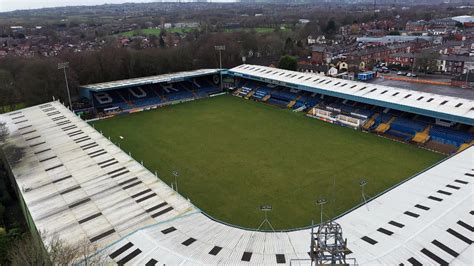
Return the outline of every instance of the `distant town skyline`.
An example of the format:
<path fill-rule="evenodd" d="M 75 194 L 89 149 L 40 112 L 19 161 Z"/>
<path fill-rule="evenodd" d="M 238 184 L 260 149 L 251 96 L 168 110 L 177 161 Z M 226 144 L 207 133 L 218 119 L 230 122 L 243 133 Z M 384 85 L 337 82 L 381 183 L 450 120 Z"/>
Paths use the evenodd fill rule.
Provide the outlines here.
<path fill-rule="evenodd" d="M 5 12 L 17 10 L 30 9 L 49 8 L 53 7 L 76 6 L 101 5 L 108 4 L 138 3 L 163 2 L 178 2 L 178 0 L 166 0 L 162 1 L 152 0 L 0 0 L 0 12 Z M 208 2 L 236 2 L 236 0 L 212 0 Z M 179 0 L 182 2 L 192 2 L 192 0 Z"/>

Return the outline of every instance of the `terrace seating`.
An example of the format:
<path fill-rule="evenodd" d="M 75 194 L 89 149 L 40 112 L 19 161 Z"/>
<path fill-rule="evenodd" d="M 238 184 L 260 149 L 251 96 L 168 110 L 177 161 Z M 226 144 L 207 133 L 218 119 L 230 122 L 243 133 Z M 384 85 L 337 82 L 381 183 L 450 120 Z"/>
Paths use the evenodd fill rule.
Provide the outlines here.
<path fill-rule="evenodd" d="M 430 135 L 432 140 L 457 147 L 459 147 L 465 143 L 470 143 L 474 138 L 474 134 L 469 132 L 460 131 L 452 128 L 440 126 L 435 124 L 430 131 Z"/>
<path fill-rule="evenodd" d="M 297 97 L 294 93 L 282 91 L 273 91 L 271 94 L 273 98 L 276 98 L 285 101 L 289 102 L 293 100 Z"/>
<path fill-rule="evenodd" d="M 418 143 L 422 144 L 426 143 L 429 139 L 430 138 L 429 134 L 430 128 L 431 130 L 432 125 L 428 125 L 422 132 L 415 133 L 417 134 L 413 137 L 412 141 Z"/>
<path fill-rule="evenodd" d="M 287 103 L 289 102 L 285 101 L 275 98 L 271 97 L 265 102 L 269 102 L 268 103 L 282 107 L 285 107 L 289 104 Z"/>
<path fill-rule="evenodd" d="M 169 101 L 176 101 L 191 98 L 193 98 L 193 93 L 189 91 L 177 91 L 179 92 L 172 93 L 166 96 Z"/>
<path fill-rule="evenodd" d="M 287 107 L 292 107 L 296 102 L 295 102 L 290 106 L 290 103 L 294 101 L 297 96 L 294 93 L 281 91 L 272 91 L 270 100 L 271 99 L 276 100 L 273 102 L 278 102 L 277 106 L 278 105 L 283 105 Z"/>
<path fill-rule="evenodd" d="M 138 107 L 142 107 L 154 105 L 160 104 L 162 102 L 160 98 L 158 97 L 152 97 L 143 99 L 135 100 L 134 102 L 134 106 Z"/>
<path fill-rule="evenodd" d="M 391 127 L 384 133 L 386 134 L 400 138 L 404 140 L 405 141 L 411 140 L 413 137 L 413 135 L 406 132 L 401 131 L 394 129 Z"/>
<path fill-rule="evenodd" d="M 308 108 L 308 109 L 313 107 L 317 105 L 320 101 L 319 99 L 312 97 L 308 97 L 305 103 L 305 104 Z"/>
<path fill-rule="evenodd" d="M 384 113 L 380 113 L 375 119 L 375 124 L 373 125 L 377 126 L 381 123 L 387 123 L 392 117 L 393 116 Z"/>
<path fill-rule="evenodd" d="M 177 101 L 181 100 L 195 97 L 194 93 L 190 90 L 185 87 L 184 84 L 180 83 L 174 83 L 163 87 L 161 91 L 164 92 L 163 95 L 168 101 Z"/>
<path fill-rule="evenodd" d="M 397 118 L 397 119 L 393 121 L 390 125 L 390 129 L 405 133 L 409 135 L 410 135 L 412 139 L 416 134 L 417 133 L 422 131 L 425 129 L 426 125 L 425 123 L 411 120 L 403 118 Z"/>
<path fill-rule="evenodd" d="M 254 98 L 258 100 L 263 100 L 263 98 L 269 94 L 271 90 L 269 88 L 265 87 L 261 87 L 256 90 L 256 92 L 251 96 Z"/>
<path fill-rule="evenodd" d="M 206 97 L 212 94 L 216 93 L 221 92 L 220 88 L 216 87 L 201 87 L 201 88 L 197 90 L 197 92 L 198 96 L 202 97 Z"/>
<path fill-rule="evenodd" d="M 379 113 L 375 113 L 363 126 L 362 128 L 365 130 L 367 130 L 373 126 L 376 122 L 375 121 L 378 117 L 380 115 Z"/>
<path fill-rule="evenodd" d="M 395 117 L 391 117 L 390 120 L 386 121 L 384 121 L 385 116 L 389 116 L 385 114 L 382 114 L 382 115 L 378 117 L 382 117 L 381 120 L 385 122 L 379 124 L 375 129 L 375 132 L 380 133 L 384 133 L 388 130 L 390 129 L 391 123 L 397 118 Z"/>
<path fill-rule="evenodd" d="M 116 106 L 121 108 L 122 109 L 127 109 L 131 107 L 125 102 L 125 101 L 118 93 L 117 91 L 107 91 L 109 92 L 94 93 L 92 99 L 93 97 L 94 105 L 98 108 L 105 108 L 114 107 Z"/>
<path fill-rule="evenodd" d="M 295 110 L 298 109 L 306 105 L 305 104 L 305 103 L 300 101 L 296 101 L 294 105 L 291 107 Z"/>
<path fill-rule="evenodd" d="M 243 97 L 247 96 L 252 90 L 251 88 L 247 87 L 242 87 L 239 92 L 238 95 L 239 95 Z"/>

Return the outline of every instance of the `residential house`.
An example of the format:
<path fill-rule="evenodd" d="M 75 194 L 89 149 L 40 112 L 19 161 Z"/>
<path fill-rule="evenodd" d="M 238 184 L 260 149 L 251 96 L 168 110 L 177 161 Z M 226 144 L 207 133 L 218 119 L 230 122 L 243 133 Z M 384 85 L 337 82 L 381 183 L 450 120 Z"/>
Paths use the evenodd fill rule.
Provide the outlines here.
<path fill-rule="evenodd" d="M 452 74 L 461 74 L 466 73 L 466 69 L 474 69 L 474 57 L 465 56 L 461 55 L 441 55 L 439 59 L 438 60 L 438 65 L 439 71 Z"/>
<path fill-rule="evenodd" d="M 405 30 L 408 31 L 418 32 L 426 30 L 428 26 L 428 22 L 427 22 L 423 20 L 419 20 L 417 21 L 408 21 L 405 26 Z"/>
<path fill-rule="evenodd" d="M 321 75 L 325 75 L 328 73 L 329 67 L 328 65 L 314 65 L 308 64 L 304 62 L 299 62 L 298 65 L 297 69 L 299 72 L 312 73 Z"/>

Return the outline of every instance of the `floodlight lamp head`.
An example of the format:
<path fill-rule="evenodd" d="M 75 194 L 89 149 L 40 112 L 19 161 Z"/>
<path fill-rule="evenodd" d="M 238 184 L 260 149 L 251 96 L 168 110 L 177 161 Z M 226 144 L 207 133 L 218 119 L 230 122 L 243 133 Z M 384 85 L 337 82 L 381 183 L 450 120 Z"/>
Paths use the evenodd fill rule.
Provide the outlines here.
<path fill-rule="evenodd" d="M 365 186 L 367 183 L 367 181 L 363 179 L 361 181 L 360 179 L 359 186 Z"/>
<path fill-rule="evenodd" d="M 226 49 L 225 45 L 216 45 L 215 48 L 215 50 L 222 51 Z"/>
<path fill-rule="evenodd" d="M 323 197 L 322 197 L 317 200 L 317 204 L 320 205 L 327 203 L 327 199 Z"/>
<path fill-rule="evenodd" d="M 69 62 L 64 62 L 62 63 L 58 63 L 58 69 L 64 69 L 69 67 Z"/>

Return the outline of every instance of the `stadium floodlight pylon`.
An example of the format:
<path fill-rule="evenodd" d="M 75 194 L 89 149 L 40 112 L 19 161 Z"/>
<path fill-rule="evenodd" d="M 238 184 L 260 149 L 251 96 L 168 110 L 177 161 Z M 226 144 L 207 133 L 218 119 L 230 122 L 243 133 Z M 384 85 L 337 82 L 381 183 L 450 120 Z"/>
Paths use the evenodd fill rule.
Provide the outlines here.
<path fill-rule="evenodd" d="M 220 78 L 220 86 L 221 92 L 223 89 L 222 70 L 222 57 L 221 53 L 226 50 L 226 46 L 224 45 L 217 45 L 213 48 L 215 48 L 215 50 L 219 52 L 219 64 L 220 72 L 219 70 Z"/>
<path fill-rule="evenodd" d="M 66 70 L 69 66 L 69 62 L 64 62 L 62 63 L 58 63 L 58 70 L 60 70 L 62 69 L 64 73 L 65 81 L 67 92 L 69 104 L 69 108 L 72 112 L 73 111 L 72 104 L 69 87 L 67 76 L 67 74 Z"/>
<path fill-rule="evenodd" d="M 317 205 L 321 206 L 320 207 L 320 224 L 323 224 L 323 205 L 327 203 L 327 199 L 323 197 L 320 197 L 317 201 Z"/>
<path fill-rule="evenodd" d="M 367 208 L 367 210 L 369 210 L 368 207 L 365 193 L 365 189 L 364 189 L 367 184 L 367 181 L 365 179 L 361 179 L 359 182 L 359 187 L 360 185 L 361 189 L 362 198 L 364 202 L 364 204 Z"/>
<path fill-rule="evenodd" d="M 179 176 L 179 172 L 177 170 L 173 170 L 175 171 L 172 171 L 172 174 L 175 178 L 175 191 L 179 193 L 178 190 L 178 186 L 177 179 Z"/>
<path fill-rule="evenodd" d="M 260 225 L 259 225 L 257 229 L 259 231 L 266 223 L 270 227 L 273 232 L 276 232 L 274 228 L 268 218 L 267 213 L 272 210 L 272 206 L 270 205 L 261 205 L 260 208 L 261 211 L 264 212 L 264 219 Z"/>
<path fill-rule="evenodd" d="M 311 265 L 318 265 L 329 264 L 333 265 L 338 264 L 349 264 L 345 254 L 351 253 L 347 246 L 347 239 L 344 239 L 342 233 L 342 227 L 337 223 L 331 220 L 319 225 L 317 232 L 314 232 L 314 221 L 311 231 L 311 242 L 310 249 Z"/>

